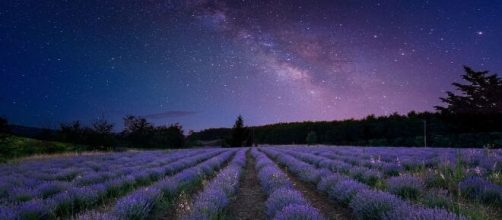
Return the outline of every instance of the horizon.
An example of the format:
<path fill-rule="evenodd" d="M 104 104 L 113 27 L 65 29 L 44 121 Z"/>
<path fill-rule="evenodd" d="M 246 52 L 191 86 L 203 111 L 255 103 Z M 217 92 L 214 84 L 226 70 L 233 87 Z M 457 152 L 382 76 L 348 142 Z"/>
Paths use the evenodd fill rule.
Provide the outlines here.
<path fill-rule="evenodd" d="M 247 126 L 251 126 L 308 121 L 336 121 L 400 113 L 432 111 L 434 105 L 440 105 L 440 98 L 453 89 L 451 82 L 462 82 L 463 66 L 467 65 L 478 71 L 487 70 L 493 73 L 502 73 L 502 55 L 502 5 L 499 1 L 465 2 L 447 1 L 421 2 L 363 1 L 357 2 L 331 1 L 213 1 L 209 0 L 125 3 L 117 0 L 102 2 L 60 2 L 53 0 L 43 2 L 26 0 L 18 2 L 3 2 L 0 11 L 0 43 L 3 49 L 0 53 L 0 116 L 5 116 L 10 123 L 28 126 L 56 128 L 62 123 L 78 120 L 86 124 L 103 117 L 116 125 L 115 129 L 123 127 L 122 118 L 127 115 L 143 116 L 158 126 L 180 122 L 185 131 L 231 127 L 237 115 L 242 115 Z"/>

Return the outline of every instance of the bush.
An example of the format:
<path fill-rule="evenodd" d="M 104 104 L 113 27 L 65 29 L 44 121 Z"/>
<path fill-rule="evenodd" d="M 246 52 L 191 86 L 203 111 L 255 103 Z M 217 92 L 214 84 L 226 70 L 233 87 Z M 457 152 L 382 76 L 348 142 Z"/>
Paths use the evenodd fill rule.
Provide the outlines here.
<path fill-rule="evenodd" d="M 276 216 L 276 213 L 283 209 L 285 207 L 289 205 L 296 204 L 301 205 L 306 203 L 306 202 L 302 195 L 298 192 L 294 190 L 292 190 L 288 188 L 281 188 L 276 190 L 269 196 L 269 197 L 266 202 L 266 212 L 268 216 L 272 217 Z"/>
<path fill-rule="evenodd" d="M 310 206 L 305 205 L 301 205 L 293 204 L 287 206 L 280 211 L 273 220 L 322 220 L 324 219 L 321 215 L 318 210 Z"/>
<path fill-rule="evenodd" d="M 350 180 L 342 180 L 328 191 L 329 196 L 333 199 L 341 202 L 347 204 L 351 202 L 353 197 L 357 192 L 368 189 L 368 186 L 359 182 L 352 180 L 348 179 Z"/>
<path fill-rule="evenodd" d="M 403 201 L 399 199 L 399 198 L 387 193 L 379 191 L 368 190 L 364 190 L 357 193 L 354 197 L 350 203 L 350 207 L 353 211 L 355 216 L 359 219 L 372 220 L 378 220 L 383 218 L 386 213 L 398 208 L 403 205 Z"/>
<path fill-rule="evenodd" d="M 392 177 L 387 180 L 387 184 L 389 192 L 400 196 L 407 199 L 412 199 L 414 200 L 418 198 L 421 194 L 423 192 L 424 186 L 423 182 L 418 178 L 413 176 L 408 175 L 404 175 L 402 176 Z"/>
<path fill-rule="evenodd" d="M 481 177 L 476 176 L 472 176 L 465 179 L 459 183 L 459 188 L 461 192 L 468 198 L 478 200 L 484 203 L 489 204 L 502 204 L 502 187 L 494 184 L 485 179 Z"/>

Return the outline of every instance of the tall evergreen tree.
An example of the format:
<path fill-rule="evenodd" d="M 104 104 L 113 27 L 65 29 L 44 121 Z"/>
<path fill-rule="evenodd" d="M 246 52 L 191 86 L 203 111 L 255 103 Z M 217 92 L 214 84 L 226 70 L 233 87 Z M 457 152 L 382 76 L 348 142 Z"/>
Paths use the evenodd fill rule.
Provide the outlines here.
<path fill-rule="evenodd" d="M 440 106 L 435 106 L 435 108 L 443 113 L 460 114 L 485 114 L 502 113 L 502 79 L 495 74 L 491 74 L 487 71 L 475 71 L 466 66 L 464 68 L 466 73 L 462 77 L 468 84 L 452 83 L 461 94 L 456 94 L 448 90 L 446 98 L 440 98 L 446 105 L 446 107 Z"/>
<path fill-rule="evenodd" d="M 306 139 L 307 144 L 309 145 L 313 145 L 317 143 L 317 135 L 315 131 L 310 131 L 307 136 Z"/>
<path fill-rule="evenodd" d="M 234 125 L 232 129 L 232 136 L 230 141 L 230 145 L 233 147 L 242 147 L 244 143 L 247 138 L 248 133 L 246 127 L 245 129 L 243 119 L 241 115 L 239 115 L 236 120 Z"/>

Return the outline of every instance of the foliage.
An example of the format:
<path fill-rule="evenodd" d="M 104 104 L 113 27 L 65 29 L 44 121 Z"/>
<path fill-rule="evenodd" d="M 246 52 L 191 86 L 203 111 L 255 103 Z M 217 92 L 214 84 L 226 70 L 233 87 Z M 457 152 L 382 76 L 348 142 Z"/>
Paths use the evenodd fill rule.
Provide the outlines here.
<path fill-rule="evenodd" d="M 160 126 L 155 128 L 153 134 L 152 142 L 152 147 L 159 148 L 180 148 L 184 147 L 185 143 L 185 136 L 184 136 L 182 127 L 180 124 L 176 123 L 169 126 Z"/>
<path fill-rule="evenodd" d="M 315 132 L 314 131 L 310 131 L 312 132 L 309 132 L 306 138 L 306 141 L 308 145 L 312 145 L 316 143 L 317 143 L 317 136 Z"/>
<path fill-rule="evenodd" d="M 236 120 L 234 125 L 232 129 L 232 133 L 230 142 L 230 146 L 235 147 L 242 147 L 244 144 L 248 137 L 248 131 L 246 127 L 244 127 L 244 124 L 243 119 L 241 115 L 239 115 Z"/>
<path fill-rule="evenodd" d="M 123 137 L 128 141 L 130 146 L 137 147 L 149 147 L 150 143 L 149 142 L 153 136 L 154 130 L 154 126 L 150 123 L 144 118 L 136 116 L 129 115 L 124 118 L 124 129 L 122 133 Z"/>
<path fill-rule="evenodd" d="M 185 145 L 185 138 L 182 127 L 178 124 L 174 124 L 167 126 L 155 126 L 149 122 L 144 118 L 136 116 L 126 116 L 124 119 L 124 129 L 119 135 L 113 131 L 114 125 L 103 119 L 95 121 L 90 127 L 85 127 L 78 121 L 65 124 L 61 124 L 59 132 L 59 139 L 67 142 L 90 145 L 95 150 L 100 150 L 113 149 L 119 146 L 125 147 L 146 148 L 183 148 Z"/>
<path fill-rule="evenodd" d="M 395 114 L 377 117 L 371 116 L 358 120 L 352 119 L 340 121 L 301 122 L 283 123 L 253 127 L 255 142 L 259 144 L 308 144 L 306 138 L 310 132 L 315 132 L 317 140 L 314 144 L 376 146 L 424 146 L 424 120 L 427 120 L 427 146 L 470 147 L 482 147 L 486 145 L 497 146 L 502 146 L 502 121 L 490 127 L 479 124 L 478 129 L 472 129 L 476 126 L 467 129 L 463 129 L 455 125 L 455 121 L 447 121 L 445 116 L 439 113 L 432 113 L 428 112 L 420 113 L 411 112 L 406 115 Z M 232 136 L 232 129 L 219 128 L 205 130 L 191 134 L 187 139 L 206 141 L 221 139 Z M 484 116 L 474 115 L 469 118 L 474 121 L 483 121 Z M 502 114 L 496 117 L 492 117 L 492 121 L 498 121 L 497 117 L 502 118 Z"/>
<path fill-rule="evenodd" d="M 0 117 L 0 134 L 3 133 L 8 133 L 9 131 L 8 122 L 6 118 Z"/>
<path fill-rule="evenodd" d="M 475 71 L 466 66 L 464 68 L 466 73 L 462 76 L 464 80 L 468 82 L 467 84 L 454 83 L 452 84 L 460 93 L 459 95 L 449 91 L 447 93 L 447 97 L 441 99 L 446 105 L 446 107 L 436 106 L 437 109 L 444 113 L 459 114 L 473 114 L 471 113 L 485 114 L 502 113 L 502 79 L 495 74 L 490 75 L 488 71 Z"/>
<path fill-rule="evenodd" d="M 66 143 L 50 141 L 44 141 L 28 138 L 7 135 L 4 139 L 0 139 L 0 161 L 10 159 L 27 156 L 35 154 L 47 154 L 67 152 L 88 150 L 88 147 L 82 145 L 78 145 Z"/>

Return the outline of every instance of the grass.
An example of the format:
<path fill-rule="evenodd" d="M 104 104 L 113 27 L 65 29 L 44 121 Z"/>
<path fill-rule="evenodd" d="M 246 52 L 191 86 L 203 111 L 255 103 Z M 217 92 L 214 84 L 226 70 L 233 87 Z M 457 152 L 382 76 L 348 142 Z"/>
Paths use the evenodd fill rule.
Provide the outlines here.
<path fill-rule="evenodd" d="M 24 157 L 43 154 L 51 154 L 71 152 L 81 152 L 87 150 L 87 146 L 51 141 L 45 141 L 29 138 L 21 137 L 5 134 L 0 134 L 0 162 L 7 162 L 7 161 Z"/>

